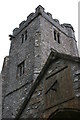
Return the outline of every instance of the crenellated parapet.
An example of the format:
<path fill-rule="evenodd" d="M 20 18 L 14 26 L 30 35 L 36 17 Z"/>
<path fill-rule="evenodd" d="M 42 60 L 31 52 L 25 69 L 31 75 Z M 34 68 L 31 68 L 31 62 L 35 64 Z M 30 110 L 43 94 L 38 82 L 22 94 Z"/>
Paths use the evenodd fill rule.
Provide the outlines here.
<path fill-rule="evenodd" d="M 31 14 L 27 16 L 27 20 L 22 21 L 19 25 L 19 27 L 14 29 L 13 32 L 13 36 L 15 36 L 20 32 L 32 22 L 30 21 L 32 21 L 37 17 L 40 15 L 46 19 L 47 20 L 60 31 L 65 34 L 69 37 L 74 38 L 75 40 L 74 30 L 71 24 L 63 23 L 65 24 L 60 24 L 59 20 L 58 19 L 54 19 L 52 18 L 52 14 L 51 14 L 48 12 L 46 13 L 44 8 L 40 5 L 35 9 L 35 13 L 31 13 Z"/>
<path fill-rule="evenodd" d="M 68 112 L 71 108 L 76 109 L 80 108 L 80 104 L 78 99 L 80 99 L 80 59 L 78 56 L 78 51 L 74 33 L 74 30 L 71 24 L 60 24 L 59 20 L 57 19 L 52 18 L 52 14 L 48 13 L 50 12 L 45 12 L 45 9 L 41 6 L 39 5 L 35 10 L 35 12 L 28 15 L 26 20 L 23 20 L 20 24 L 19 22 L 19 27 L 15 28 L 12 35 L 9 35 L 11 42 L 9 53 L 9 56 L 5 56 L 2 69 L 1 75 L 2 73 L 2 101 L 3 99 L 2 108 L 2 119 L 13 119 L 17 120 L 31 118 L 31 119 L 40 118 L 45 119 L 50 118 L 51 115 L 58 109 L 63 109 L 68 108 Z M 68 114 L 65 110 L 65 114 L 68 116 L 72 116 L 73 118 L 74 113 Z M 62 119 L 67 118 L 66 115 L 64 118 L 60 117 Z M 64 116 L 64 112 L 60 114 L 62 115 L 63 114 Z M 50 120 L 54 119 L 53 117 L 52 119 L 48 119 Z"/>

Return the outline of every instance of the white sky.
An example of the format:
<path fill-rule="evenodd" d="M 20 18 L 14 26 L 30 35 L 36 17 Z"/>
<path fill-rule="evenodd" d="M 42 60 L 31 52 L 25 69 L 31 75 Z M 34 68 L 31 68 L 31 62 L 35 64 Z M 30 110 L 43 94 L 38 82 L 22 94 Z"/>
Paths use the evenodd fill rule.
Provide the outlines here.
<path fill-rule="evenodd" d="M 52 14 L 53 18 L 55 18 L 59 20 L 61 24 L 64 23 L 70 23 L 74 28 L 75 32 L 76 40 L 78 40 L 78 1 L 80 0 L 0 0 L 0 71 L 1 71 L 4 58 L 6 56 L 9 54 L 10 42 L 8 35 L 11 34 L 12 34 L 12 30 L 16 27 L 18 27 L 19 23 L 24 20 L 26 20 L 27 16 L 32 12 L 35 12 L 35 8 L 39 5 L 42 5 L 45 9 L 46 12 L 50 12 Z"/>

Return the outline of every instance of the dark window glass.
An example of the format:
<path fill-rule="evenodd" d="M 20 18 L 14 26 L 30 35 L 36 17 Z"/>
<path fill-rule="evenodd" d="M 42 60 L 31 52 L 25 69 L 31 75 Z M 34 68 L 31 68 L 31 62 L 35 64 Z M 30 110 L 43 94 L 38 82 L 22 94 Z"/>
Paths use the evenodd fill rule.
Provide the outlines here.
<path fill-rule="evenodd" d="M 56 40 L 56 31 L 54 31 L 54 40 Z"/>
<path fill-rule="evenodd" d="M 27 40 L 27 31 L 25 31 L 25 40 Z"/>
<path fill-rule="evenodd" d="M 58 42 L 60 45 L 60 35 L 58 31 L 54 30 L 54 40 Z"/>
<path fill-rule="evenodd" d="M 22 43 L 27 40 L 27 29 L 22 35 L 21 37 L 22 39 Z"/>
<path fill-rule="evenodd" d="M 21 37 L 22 39 L 22 44 L 24 41 L 24 35 L 23 33 Z"/>
<path fill-rule="evenodd" d="M 60 34 L 58 33 L 57 35 L 58 43 L 60 43 Z"/>
<path fill-rule="evenodd" d="M 18 77 L 23 75 L 25 70 L 25 61 L 24 61 L 18 65 L 17 70 L 17 75 Z"/>

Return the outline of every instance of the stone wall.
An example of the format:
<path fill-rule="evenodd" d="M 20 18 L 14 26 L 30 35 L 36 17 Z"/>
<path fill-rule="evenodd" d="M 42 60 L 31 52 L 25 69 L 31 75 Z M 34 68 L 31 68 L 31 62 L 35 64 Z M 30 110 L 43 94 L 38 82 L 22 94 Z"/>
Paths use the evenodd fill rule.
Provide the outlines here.
<path fill-rule="evenodd" d="M 34 72 L 34 63 L 35 51 L 34 46 L 35 48 L 35 44 L 36 34 L 38 30 L 39 32 L 39 16 L 38 18 L 34 18 L 36 19 L 32 21 L 34 22 L 32 22 L 23 30 L 13 39 L 11 41 L 11 45 L 9 57 L 9 61 L 8 70 L 9 70 L 7 75 L 9 75 L 9 77 L 10 78 L 6 79 L 7 83 L 7 86 L 5 87 L 3 87 L 3 89 L 5 88 L 6 90 L 6 94 L 4 96 L 6 97 L 4 98 L 3 117 L 11 118 L 16 116 L 17 110 L 26 96 L 30 89 L 32 85 L 34 80 L 33 76 Z M 17 68 L 19 64 L 23 61 L 25 60 L 25 72 L 21 77 L 17 77 Z M 22 44 L 21 37 L 22 33 L 26 30 L 27 29 L 27 36 L 28 36 L 26 41 L 23 43 Z M 3 84 L 6 84 L 5 80 L 4 82 L 3 80 Z M 5 71 L 3 71 L 3 76 L 5 73 Z M 4 68 L 5 70 L 5 67 Z"/>
<path fill-rule="evenodd" d="M 59 28 L 55 27 L 55 24 L 52 24 L 43 17 L 42 16 L 40 20 L 41 22 L 40 21 L 41 25 L 40 23 L 41 31 L 41 51 L 42 49 L 41 53 L 42 59 L 42 65 L 43 63 L 42 67 L 43 66 L 50 53 L 51 48 L 52 48 L 57 51 L 62 53 L 69 54 L 73 56 L 78 56 L 78 53 L 76 44 L 76 40 L 72 37 L 67 36 L 66 34 L 62 32 Z M 54 39 L 54 30 L 55 30 L 60 33 L 60 44 L 56 41 Z M 66 30 L 66 28 L 63 29 Z M 58 25 L 59 27 L 59 24 Z"/>
<path fill-rule="evenodd" d="M 2 117 L 2 76 L 0 72 L 0 120 Z"/>
<path fill-rule="evenodd" d="M 38 6 L 35 11 L 35 13 L 31 13 L 27 18 L 28 19 L 23 21 L 19 24 L 19 28 L 15 28 L 13 31 L 13 35 L 10 35 L 11 44 L 9 53 L 9 57 L 7 57 L 8 62 L 7 63 L 4 59 L 4 63 L 2 71 L 3 83 L 3 100 L 4 98 L 3 105 L 3 118 L 14 118 L 16 115 L 20 106 L 23 102 L 23 101 L 30 90 L 36 79 L 43 67 L 49 55 L 52 48 L 57 51 L 61 53 L 64 53 L 76 56 L 78 56 L 77 48 L 76 43 L 73 27 L 69 24 L 64 24 L 60 25 L 59 21 L 57 19 L 53 19 L 51 14 L 50 13 L 46 13 L 43 7 L 42 6 Z M 18 65 L 22 63 L 24 60 L 25 62 L 25 70 L 23 75 L 19 77 L 17 77 Z M 60 33 L 60 44 L 56 41 L 54 39 L 54 29 L 58 32 Z M 40 88 L 40 86 L 34 96 L 40 96 L 40 99 L 44 98 L 41 95 L 44 93 L 39 93 L 43 90 L 39 91 L 38 92 L 39 88 L 42 89 L 44 88 L 43 87 Z M 22 35 L 27 29 L 27 40 L 23 41 L 23 44 L 22 41 Z M 38 114 L 36 114 L 38 111 L 39 113 L 41 108 L 36 108 L 36 104 L 32 103 L 34 107 L 36 110 L 35 116 Z M 30 105 L 32 108 L 26 108 L 31 110 L 32 113 L 34 109 L 33 108 L 32 105 Z M 40 102 L 37 106 L 42 106 L 44 105 Z M 35 97 L 32 98 L 35 99 Z M 37 101 L 39 102 L 41 100 Z"/>
<path fill-rule="evenodd" d="M 48 67 L 44 76 L 40 81 L 40 83 L 36 88 L 36 89 L 33 94 L 28 104 L 25 108 L 20 118 L 47 118 L 54 112 L 58 109 L 60 108 L 64 108 L 79 109 L 80 107 L 78 100 L 79 96 L 76 96 L 74 87 L 73 86 L 74 82 L 74 78 L 75 72 L 76 70 L 77 72 L 78 63 L 71 61 L 67 60 L 59 59 L 55 61 L 53 59 L 53 63 Z M 80 82 L 78 78 L 79 83 L 77 84 L 79 85 Z M 57 80 L 57 83 L 54 82 Z M 80 93 L 80 91 L 77 92 Z M 75 70 L 74 69 L 75 67 Z"/>

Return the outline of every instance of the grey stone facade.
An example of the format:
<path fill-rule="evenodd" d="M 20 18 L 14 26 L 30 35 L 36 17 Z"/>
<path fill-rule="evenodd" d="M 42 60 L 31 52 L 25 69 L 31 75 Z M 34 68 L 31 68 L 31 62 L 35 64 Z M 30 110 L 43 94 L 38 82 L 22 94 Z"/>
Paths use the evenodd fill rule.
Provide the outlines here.
<path fill-rule="evenodd" d="M 38 6 L 35 11 L 35 13 L 32 13 L 28 16 L 26 21 L 22 21 L 19 25 L 19 28 L 15 28 L 13 31 L 13 35 L 10 35 L 11 44 L 9 54 L 9 56 L 5 57 L 2 71 L 3 83 L 3 106 L 2 117 L 5 118 L 15 118 L 15 117 L 20 109 L 21 106 L 32 87 L 36 81 L 37 76 L 39 75 L 45 64 L 51 51 L 51 49 L 53 49 L 58 52 L 62 54 L 62 53 L 78 57 L 78 51 L 75 38 L 74 31 L 73 27 L 69 24 L 64 24 L 60 25 L 59 21 L 57 19 L 53 19 L 51 14 L 50 13 L 46 13 L 43 7 L 42 6 Z M 28 105 L 26 109 L 26 114 L 25 111 L 22 115 L 23 118 L 25 118 L 31 115 L 30 113 L 32 113 L 32 117 L 39 117 L 37 113 L 41 111 L 38 111 L 41 110 L 43 105 L 43 102 L 38 102 L 41 101 L 42 101 L 43 97 L 43 82 L 42 82 L 38 89 L 32 97 L 34 102 L 35 102 L 34 97 L 36 97 L 40 100 L 35 104 L 33 102 L 33 107 L 32 104 L 30 109 L 30 104 Z M 25 61 L 24 68 L 24 74 L 20 76 L 18 76 L 18 69 L 23 61 Z M 54 40 L 54 30 L 60 35 L 59 38 L 60 42 L 59 44 L 57 40 Z M 22 42 L 22 34 L 23 36 L 26 30 L 27 32 L 27 40 L 24 40 L 24 38 Z M 73 66 L 73 70 L 76 72 L 79 72 L 75 69 L 77 68 Z M 74 77 L 74 81 L 76 81 L 77 77 Z M 79 95 L 76 90 L 75 89 L 76 95 Z M 38 105 L 40 107 L 38 110 Z M 75 85 L 73 86 L 78 86 L 76 85 Z M 33 112 L 34 110 L 35 112 L 35 113 Z M 39 90 L 40 88 L 40 92 Z"/>
<path fill-rule="evenodd" d="M 52 52 L 53 55 L 50 54 L 50 56 L 47 61 L 47 62 L 41 72 L 43 72 L 40 74 L 41 78 L 37 78 L 37 83 L 38 83 L 35 87 L 36 82 L 35 80 L 34 87 L 34 92 L 31 97 L 28 104 L 26 104 L 26 106 L 20 117 L 21 118 L 31 118 L 29 117 L 36 118 L 50 118 L 48 117 L 58 109 L 62 108 L 75 109 L 80 109 L 80 81 L 79 76 L 80 78 L 80 71 L 79 73 L 80 67 L 80 59 L 75 60 L 75 58 L 73 57 L 58 53 L 55 55 L 56 52 Z M 50 88 L 57 79 L 57 83 L 54 88 L 55 89 L 50 89 Z M 75 73 L 78 72 L 78 74 Z M 64 117 L 67 118 L 67 116 Z M 77 76 L 77 81 L 76 79 Z M 56 88 L 56 92 L 55 90 Z M 41 75 L 42 74 L 44 75 Z M 80 113 L 79 114 L 80 116 Z M 77 120 L 77 117 L 76 118 Z"/>

